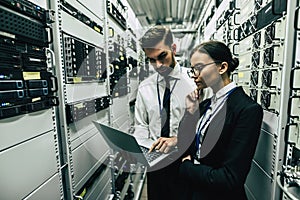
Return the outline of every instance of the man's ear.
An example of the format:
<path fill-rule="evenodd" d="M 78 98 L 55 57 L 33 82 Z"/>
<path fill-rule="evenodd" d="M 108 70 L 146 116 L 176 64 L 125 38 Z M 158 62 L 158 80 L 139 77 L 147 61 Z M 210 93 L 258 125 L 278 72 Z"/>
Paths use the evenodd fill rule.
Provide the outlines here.
<path fill-rule="evenodd" d="M 227 72 L 228 70 L 228 63 L 227 62 L 223 62 L 220 64 L 219 73 L 222 74 L 223 74 Z"/>

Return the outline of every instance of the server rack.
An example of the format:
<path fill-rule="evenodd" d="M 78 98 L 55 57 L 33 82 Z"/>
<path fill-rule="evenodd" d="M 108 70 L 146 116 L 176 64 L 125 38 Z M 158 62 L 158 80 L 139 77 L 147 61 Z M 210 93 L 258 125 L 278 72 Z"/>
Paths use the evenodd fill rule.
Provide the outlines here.
<path fill-rule="evenodd" d="M 1 20 L 0 35 L 0 62 L 1 66 L 0 73 L 0 97 L 1 105 L 0 110 L 1 144 L 0 150 L 1 170 L 0 174 L 1 180 L 1 199 L 40 199 L 42 196 L 45 199 L 62 199 L 63 195 L 63 184 L 61 180 L 58 140 L 57 123 L 57 119 L 55 113 L 55 108 L 60 104 L 57 95 L 58 86 L 52 62 L 48 62 L 47 55 L 51 53 L 50 46 L 52 42 L 51 32 L 52 14 L 45 9 L 31 2 L 20 0 L 8 1 L 4 0 L 0 2 L 0 16 Z"/>
<path fill-rule="evenodd" d="M 144 55 L 138 45 L 136 30 L 131 27 L 140 27 L 139 22 L 131 19 L 135 16 L 127 4 L 117 0 L 113 1 L 61 0 L 50 1 L 46 0 L 2 0 L 0 4 L 0 17 L 1 21 L 0 36 L 0 62 L 1 66 L 0 75 L 0 122 L 1 132 L 0 157 L 2 168 L 0 175 L 1 179 L 1 198 L 8 199 L 75 199 L 138 199 L 144 182 L 146 168 L 140 165 L 133 165 L 126 162 L 119 152 L 112 152 L 94 126 L 92 121 L 102 122 L 131 133 L 133 129 L 133 113 L 136 92 L 139 82 L 148 76 L 147 69 L 144 65 Z M 145 72 L 140 75 L 140 68 Z M 129 14 L 131 21 L 127 22 Z M 124 166 L 130 170 L 125 171 Z"/>
<path fill-rule="evenodd" d="M 137 84 L 130 86 L 130 76 L 137 77 L 137 72 L 130 74 L 129 70 L 137 67 L 137 55 L 138 49 L 134 32 L 127 32 L 127 11 L 121 1 L 95 1 L 73 0 L 61 1 L 48 1 L 49 8 L 55 12 L 53 27 L 53 44 L 52 48 L 55 53 L 56 72 L 58 79 L 58 92 L 61 102 L 57 110 L 59 137 L 61 152 L 60 157 L 61 163 L 60 168 L 62 176 L 64 199 L 121 199 L 137 193 L 134 188 L 141 187 L 144 176 L 144 167 L 130 166 L 131 171 L 123 172 L 123 167 L 128 163 L 120 163 L 118 152 L 112 152 L 94 126 L 92 121 L 102 122 L 126 131 L 130 130 L 131 126 L 129 104 L 130 87 L 135 88 Z M 139 175 L 133 175 L 133 169 L 140 171 Z M 131 33 L 130 44 L 127 39 Z M 127 54 L 127 49 L 133 50 Z M 122 178 L 124 183 L 119 184 Z"/>
<path fill-rule="evenodd" d="M 59 94 L 61 101 L 57 114 L 59 117 L 60 145 L 62 150 L 61 157 L 61 163 L 62 178 L 64 182 L 64 198 L 69 199 L 85 198 L 86 199 L 106 199 L 110 197 L 111 193 L 110 179 L 111 175 L 107 162 L 109 153 L 108 147 L 92 123 L 93 120 L 109 123 L 109 108 L 111 99 L 108 93 L 107 80 L 105 79 L 107 58 L 105 50 L 106 34 L 104 28 L 104 16 L 101 16 L 104 10 L 104 6 L 102 2 L 93 2 L 95 6 L 90 6 L 89 2 L 70 0 L 72 1 L 49 1 L 49 8 L 55 11 L 54 38 L 53 49 L 56 53 L 55 57 L 56 61 L 57 76 L 59 77 Z"/>
<path fill-rule="evenodd" d="M 291 187 L 292 185 L 296 186 L 299 178 L 299 155 L 298 138 L 299 134 L 298 123 L 299 112 L 296 106 L 299 100 L 297 86 L 297 82 L 294 77 L 298 72 L 298 67 L 297 57 L 299 45 L 297 36 L 298 32 L 297 26 L 299 19 L 298 13 L 299 7 L 299 1 L 263 0 L 225 0 L 216 2 L 208 2 L 204 5 L 205 11 L 199 27 L 199 42 L 210 39 L 216 39 L 225 42 L 231 49 L 235 56 L 239 58 L 240 65 L 232 77 L 237 84 L 242 86 L 247 93 L 264 108 L 264 116 L 257 148 L 245 186 L 247 193 L 248 199 L 296 199 L 290 192 L 296 194 L 299 187 Z M 280 181 L 276 182 L 279 178 L 280 176 Z M 280 189 L 278 185 L 282 186 Z"/>

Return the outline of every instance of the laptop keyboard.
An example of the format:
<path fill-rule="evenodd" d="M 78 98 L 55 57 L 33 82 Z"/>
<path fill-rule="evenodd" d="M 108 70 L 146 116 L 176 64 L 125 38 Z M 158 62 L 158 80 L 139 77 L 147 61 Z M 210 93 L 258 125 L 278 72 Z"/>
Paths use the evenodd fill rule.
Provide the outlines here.
<path fill-rule="evenodd" d="M 148 162 L 150 162 L 154 160 L 160 156 L 163 154 L 160 152 L 153 151 L 149 153 L 149 151 L 148 153 L 149 149 L 145 147 L 141 146 L 140 146 L 142 151 L 144 154 Z"/>

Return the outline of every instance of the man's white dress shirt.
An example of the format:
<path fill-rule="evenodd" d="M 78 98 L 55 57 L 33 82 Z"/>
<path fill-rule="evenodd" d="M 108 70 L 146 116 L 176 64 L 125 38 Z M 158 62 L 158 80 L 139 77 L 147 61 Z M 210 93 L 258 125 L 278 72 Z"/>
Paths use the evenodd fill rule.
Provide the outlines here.
<path fill-rule="evenodd" d="M 158 97 L 162 102 L 163 98 L 166 84 L 163 76 L 159 75 L 157 72 L 152 75 L 140 83 L 137 94 L 135 106 L 135 127 L 134 136 L 141 138 L 147 138 L 149 137 L 155 139 L 159 138 L 161 133 L 161 123 L 160 110 L 162 107 L 162 105 L 159 106 L 159 101 Z M 173 71 L 168 75 L 171 77 L 170 82 L 170 90 L 172 91 L 170 99 L 170 137 L 177 136 L 178 129 L 179 123 L 184 114 L 186 106 L 185 101 L 186 96 L 196 89 L 196 86 L 192 79 L 187 75 L 186 71 L 181 69 L 180 65 L 177 63 Z M 207 91 L 207 95 L 203 98 L 206 98 L 210 95 Z M 159 97 L 158 96 L 157 91 L 159 91 Z"/>

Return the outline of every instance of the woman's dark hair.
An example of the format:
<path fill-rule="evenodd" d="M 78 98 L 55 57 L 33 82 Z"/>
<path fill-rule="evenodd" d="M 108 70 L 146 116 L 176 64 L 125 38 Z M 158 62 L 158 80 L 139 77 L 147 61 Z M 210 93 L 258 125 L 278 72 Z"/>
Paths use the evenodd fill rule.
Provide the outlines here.
<path fill-rule="evenodd" d="M 238 58 L 233 58 L 232 54 L 230 50 L 227 45 L 222 42 L 218 41 L 211 40 L 200 44 L 198 45 L 192 50 L 190 58 L 195 52 L 199 52 L 204 53 L 208 55 L 215 61 L 223 62 L 227 62 L 228 64 L 228 76 L 232 72 L 238 67 L 239 63 L 239 62 Z"/>
<path fill-rule="evenodd" d="M 164 41 L 164 44 L 170 47 L 172 46 L 173 42 L 173 38 L 171 30 L 168 28 L 160 25 L 156 25 L 148 30 L 146 32 L 140 40 L 141 45 L 143 49 L 145 48 L 149 48 L 153 47 L 157 44 L 162 41 Z"/>

